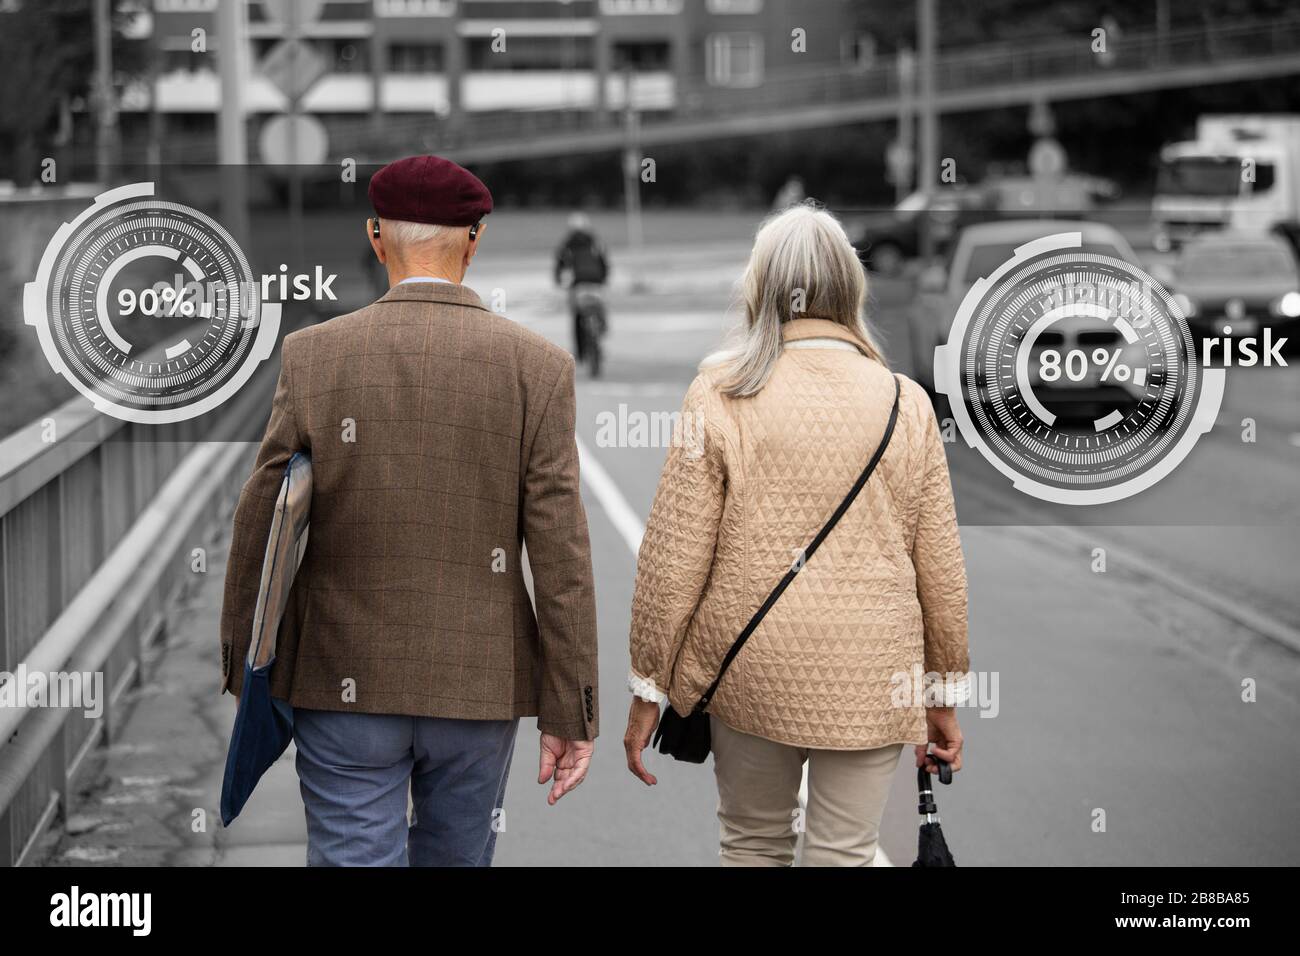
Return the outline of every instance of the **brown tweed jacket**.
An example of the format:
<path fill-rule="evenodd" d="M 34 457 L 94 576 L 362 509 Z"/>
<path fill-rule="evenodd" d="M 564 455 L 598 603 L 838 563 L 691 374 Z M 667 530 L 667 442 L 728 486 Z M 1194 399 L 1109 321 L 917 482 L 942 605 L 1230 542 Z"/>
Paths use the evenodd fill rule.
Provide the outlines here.
<path fill-rule="evenodd" d="M 502 719 L 539 714 L 539 729 L 569 739 L 594 739 L 598 728 L 596 611 L 586 518 L 579 494 L 573 360 L 566 351 L 486 308 L 474 292 L 460 284 L 414 283 L 397 286 L 369 307 L 287 336 L 271 416 L 252 475 L 242 490 L 235 516 L 221 622 L 223 689 L 240 692 L 269 524 L 285 465 L 297 449 L 312 454 L 313 480 L 310 537 L 279 636 L 271 690 L 301 708 L 473 719 Z M 536 614 L 526 589 L 520 554 L 524 543 L 533 580 Z"/>

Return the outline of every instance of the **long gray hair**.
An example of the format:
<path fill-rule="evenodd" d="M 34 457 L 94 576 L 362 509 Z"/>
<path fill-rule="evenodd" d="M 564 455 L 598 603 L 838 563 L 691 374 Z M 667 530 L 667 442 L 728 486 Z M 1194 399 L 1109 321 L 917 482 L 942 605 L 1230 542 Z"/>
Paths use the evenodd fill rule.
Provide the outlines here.
<path fill-rule="evenodd" d="M 739 343 L 704 360 L 704 366 L 722 365 L 729 369 L 721 390 L 730 397 L 751 396 L 764 388 L 782 352 L 782 326 L 791 319 L 814 316 L 844 325 L 859 339 L 863 352 L 883 363 L 884 355 L 868 326 L 864 311 L 867 292 L 866 274 L 841 224 L 831 213 L 812 202 L 804 202 L 769 216 L 759 228 L 739 289 L 745 308 L 746 325 Z"/>

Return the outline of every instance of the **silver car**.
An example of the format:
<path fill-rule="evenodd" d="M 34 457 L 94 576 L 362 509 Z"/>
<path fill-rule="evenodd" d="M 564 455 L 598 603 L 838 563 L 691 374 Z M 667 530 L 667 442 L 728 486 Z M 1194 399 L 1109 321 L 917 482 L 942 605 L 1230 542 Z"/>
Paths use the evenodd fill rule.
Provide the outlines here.
<path fill-rule="evenodd" d="M 1300 269 L 1288 244 L 1278 237 L 1269 235 L 1247 235 L 1226 232 L 1204 234 L 1183 246 L 1173 271 L 1172 284 L 1176 300 L 1186 315 L 1192 330 L 1201 334 L 1219 335 L 1227 325 L 1234 336 L 1257 335 L 1264 327 L 1289 325 L 1300 317 Z"/>
<path fill-rule="evenodd" d="M 1137 256 L 1122 235 L 1108 224 L 1073 220 L 1008 220 L 969 226 L 957 237 L 944 264 L 932 266 L 922 273 L 909 325 L 914 378 L 934 396 L 934 353 L 937 346 L 946 343 L 953 321 L 970 287 L 1014 256 L 1016 248 L 1035 239 L 1065 232 L 1082 233 L 1082 251 L 1108 255 L 1138 266 Z M 1069 417 L 1087 418 L 1098 408 L 1124 407 L 1138 401 L 1145 390 L 1133 382 L 1104 381 L 1101 368 L 1094 368 L 1077 381 L 1062 376 L 1052 383 L 1042 382 L 1034 371 L 1030 384 L 1052 404 L 1065 406 Z M 1050 347 L 1063 354 L 1074 349 L 1092 350 L 1101 347 L 1128 348 L 1114 327 L 1089 317 L 1062 319 L 1035 341 L 1033 359 Z M 1030 361 L 1030 369 L 1037 370 L 1038 361 Z"/>

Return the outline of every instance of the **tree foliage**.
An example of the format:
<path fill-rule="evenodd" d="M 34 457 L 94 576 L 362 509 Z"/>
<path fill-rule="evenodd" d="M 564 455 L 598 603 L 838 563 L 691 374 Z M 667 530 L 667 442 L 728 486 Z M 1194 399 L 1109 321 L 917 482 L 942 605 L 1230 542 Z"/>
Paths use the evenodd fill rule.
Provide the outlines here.
<path fill-rule="evenodd" d="M 0 84 L 0 154 L 7 158 L 6 176 L 23 185 L 39 177 L 41 158 L 53 155 L 66 139 L 72 111 L 89 109 L 95 72 L 93 0 L 12 0 L 0 5 L 0 58 L 6 82 Z M 120 33 L 126 18 L 132 15 L 131 5 L 123 0 L 113 0 L 114 34 L 113 48 L 115 85 L 120 88 L 126 77 L 138 72 L 144 56 L 140 43 L 124 41 Z"/>

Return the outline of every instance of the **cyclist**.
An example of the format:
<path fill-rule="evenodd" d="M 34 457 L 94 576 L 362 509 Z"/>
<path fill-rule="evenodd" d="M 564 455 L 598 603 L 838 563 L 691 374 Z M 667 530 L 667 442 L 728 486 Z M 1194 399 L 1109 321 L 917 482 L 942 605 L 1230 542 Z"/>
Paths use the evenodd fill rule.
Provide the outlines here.
<path fill-rule="evenodd" d="M 603 286 L 607 280 L 609 267 L 603 246 L 595 235 L 588 217 L 579 211 L 568 217 L 568 233 L 557 250 L 554 273 L 556 285 L 566 285 L 573 325 L 573 332 L 577 360 L 582 363 L 586 358 L 586 343 L 581 321 L 583 301 L 591 296 L 584 296 L 584 286 Z"/>

